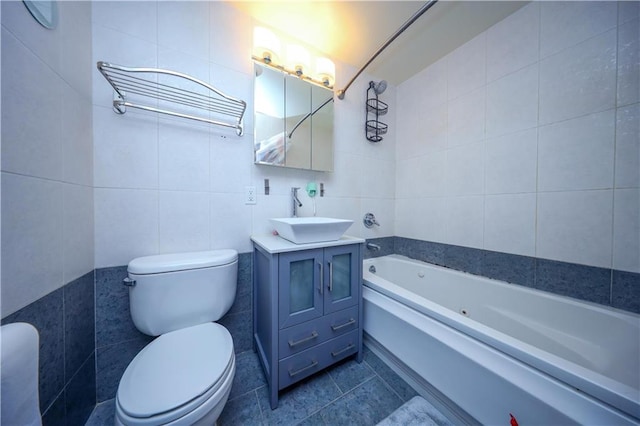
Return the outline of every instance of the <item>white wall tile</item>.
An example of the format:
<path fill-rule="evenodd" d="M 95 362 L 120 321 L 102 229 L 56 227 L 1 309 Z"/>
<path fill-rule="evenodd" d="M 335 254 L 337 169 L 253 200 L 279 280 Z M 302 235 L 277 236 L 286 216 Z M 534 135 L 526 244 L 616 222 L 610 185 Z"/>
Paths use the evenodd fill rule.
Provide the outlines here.
<path fill-rule="evenodd" d="M 157 254 L 159 250 L 158 237 L 158 191 L 142 190 L 96 188 L 94 192 L 95 224 L 95 268 L 125 265 L 137 257 Z"/>
<path fill-rule="evenodd" d="M 210 168 L 209 153 L 210 147 L 208 130 L 198 126 L 192 126 L 190 122 L 174 120 L 166 120 L 160 119 L 158 132 L 159 136 L 159 189 L 172 190 L 205 191 L 209 190 Z"/>
<path fill-rule="evenodd" d="M 505 75 L 537 62 L 539 49 L 539 26 L 540 2 L 532 2 L 507 17 L 487 30 L 487 81 L 491 82 Z"/>
<path fill-rule="evenodd" d="M 541 2 L 541 14 L 540 47 L 541 57 L 545 57 L 577 44 L 594 36 L 602 33 L 614 27 L 617 20 L 617 3 L 612 1 L 573 1 L 571 2 Z"/>
<path fill-rule="evenodd" d="M 618 54 L 617 58 L 618 62 L 617 91 L 617 106 L 640 102 L 640 19 L 636 19 L 626 23 L 618 28 Z"/>
<path fill-rule="evenodd" d="M 445 210 L 446 211 L 445 232 L 447 244 L 451 244 L 475 248 L 482 248 L 484 235 L 483 225 L 484 221 L 484 196 L 467 196 L 465 197 L 453 197 L 447 198 Z"/>
<path fill-rule="evenodd" d="M 626 107 L 617 110 L 616 138 L 615 149 L 616 156 L 615 161 L 615 188 L 632 187 L 640 187 L 640 103 Z"/>
<path fill-rule="evenodd" d="M 612 233 L 612 220 L 613 190 L 601 190 L 599 191 L 582 191 L 539 193 L 538 198 L 536 250 L 537 257 L 607 268 L 611 268 Z"/>
<path fill-rule="evenodd" d="M 238 141 L 225 138 L 210 137 L 210 190 L 214 192 L 244 192 L 244 187 L 252 183 L 252 174 L 254 170 L 262 169 L 266 171 L 271 168 L 265 166 L 261 167 L 253 165 L 253 143 L 249 140 Z M 258 189 L 264 188 L 264 183 L 262 179 L 259 183 Z M 250 138 L 250 135 L 246 135 L 245 138 Z"/>
<path fill-rule="evenodd" d="M 274 230 L 270 224 L 269 219 L 274 218 L 291 217 L 291 195 L 271 194 L 267 196 L 258 196 L 256 207 L 249 206 L 251 211 L 251 234 L 259 234 L 270 233 Z M 321 216 L 326 216 L 323 212 Z M 218 212 L 217 208 L 215 211 Z"/>
<path fill-rule="evenodd" d="M 62 94 L 62 102 L 64 106 L 61 110 L 63 177 L 63 181 L 88 186 L 93 186 L 93 157 L 92 106 L 89 100 L 82 96 L 65 84 L 66 89 Z"/>
<path fill-rule="evenodd" d="M 157 67 L 157 45 L 142 39 L 128 35 L 119 31 L 93 24 L 92 31 L 92 45 L 93 65 L 92 70 L 93 104 L 100 106 L 111 108 L 113 100 L 113 89 L 100 72 L 95 66 L 98 61 L 102 61 L 118 65 L 132 67 Z M 126 2 L 130 4 L 139 2 Z"/>
<path fill-rule="evenodd" d="M 437 61 L 418 73 L 408 81 L 410 81 L 408 89 L 411 93 L 415 93 L 418 99 L 418 108 L 431 109 L 437 107 L 441 107 L 447 100 L 447 60 L 443 58 Z M 397 99 L 402 99 L 399 93 Z"/>
<path fill-rule="evenodd" d="M 411 199 L 396 200 L 396 235 L 403 237 L 438 242 L 447 242 L 447 236 L 445 226 L 447 218 L 447 199 L 444 197 L 416 197 Z"/>
<path fill-rule="evenodd" d="M 210 37 L 210 59 L 215 62 L 222 64 L 235 70 L 247 74 L 252 73 L 251 47 L 253 42 L 252 38 L 253 30 L 250 16 L 240 12 L 237 8 L 226 2 L 210 2 L 210 11 L 211 15 L 210 20 L 211 24 Z"/>
<path fill-rule="evenodd" d="M 361 203 L 359 198 L 351 197 L 346 198 L 340 197 L 316 197 L 317 209 L 317 216 L 322 217 L 331 217 L 351 220 L 355 221 L 345 232 L 346 235 L 356 236 L 361 237 L 361 227 L 363 216 L 361 216 L 361 211 L 360 207 Z"/>
<path fill-rule="evenodd" d="M 615 107 L 616 79 L 616 30 L 612 30 L 553 56 L 546 58 L 540 62 L 540 75 L 539 110 L 540 124 L 547 124 Z"/>
<path fill-rule="evenodd" d="M 209 249 L 210 215 L 209 208 L 210 202 L 208 192 L 159 191 L 159 253 L 172 253 L 205 250 Z"/>
<path fill-rule="evenodd" d="M 612 188 L 613 182 L 615 118 L 614 110 L 611 110 L 539 128 L 538 159 L 538 191 L 595 189 Z"/>
<path fill-rule="evenodd" d="M 54 71 L 60 73 L 60 59 L 61 31 L 52 31 L 41 26 L 30 14 L 23 2 L 15 1 L 2 1 L 0 4 L 3 14 L 2 24 L 3 30 L 7 30 L 34 54 Z M 5 34 L 2 34 L 2 38 L 5 39 Z M 2 48 L 4 50 L 4 42 Z"/>
<path fill-rule="evenodd" d="M 486 83 L 486 34 L 484 32 L 458 48 L 446 56 L 448 75 L 448 81 L 447 88 L 449 100 L 453 100 L 482 86 Z"/>
<path fill-rule="evenodd" d="M 65 81 L 86 99 L 90 103 L 92 91 L 92 70 L 96 66 L 91 60 L 92 49 L 91 44 L 92 31 L 91 26 L 92 7 L 93 3 L 85 1 L 77 2 L 58 2 L 59 8 L 59 29 L 62 48 L 58 49 L 60 53 L 60 74 Z"/>
<path fill-rule="evenodd" d="M 63 282 L 68 283 L 80 277 L 94 269 L 94 211 L 93 188 L 84 186 L 69 184 L 63 184 L 63 251 L 64 255 L 63 272 Z"/>
<path fill-rule="evenodd" d="M 2 111 L 3 130 L 2 135 L 2 170 L 57 180 L 61 180 L 63 175 L 62 148 L 61 104 L 63 82 L 53 71 L 6 30 L 2 28 L 3 83 L 2 102 L 5 107 Z M 22 8 L 26 9 L 23 5 L 17 4 Z"/>
<path fill-rule="evenodd" d="M 211 218 L 210 245 L 210 249 L 230 248 L 237 249 L 240 253 L 252 251 L 250 240 L 252 216 L 252 211 L 256 206 L 244 205 L 244 198 L 242 194 L 211 194 L 210 201 Z"/>
<path fill-rule="evenodd" d="M 485 86 L 481 88 L 460 97 L 455 100 L 448 103 L 448 138 L 447 143 L 449 147 L 453 147 L 478 142 L 484 138 L 485 134 L 485 113 L 486 91 Z"/>
<path fill-rule="evenodd" d="M 613 268 L 626 271 L 640 273 L 640 191 L 636 188 L 630 189 L 616 190 L 614 196 L 614 217 L 613 246 Z"/>
<path fill-rule="evenodd" d="M 486 137 L 493 137 L 526 129 L 536 127 L 538 122 L 538 65 L 534 64 L 497 80 L 487 86 L 486 117 Z"/>
<path fill-rule="evenodd" d="M 395 162 L 369 158 L 365 158 L 366 163 L 362 165 L 361 188 L 360 196 L 364 197 L 391 198 L 395 198 L 395 184 L 394 180 L 395 174 Z"/>
<path fill-rule="evenodd" d="M 202 59 L 209 58 L 210 26 L 210 17 L 209 2 L 173 1 L 162 1 L 157 3 L 158 45 L 173 48 Z"/>
<path fill-rule="evenodd" d="M 363 173 L 368 172 L 368 159 L 363 160 L 360 156 L 344 154 L 334 158 L 335 167 L 333 173 L 329 173 L 324 175 L 325 189 L 329 192 L 326 194 L 330 196 L 347 197 L 358 197 L 362 191 L 361 189 L 364 181 Z"/>
<path fill-rule="evenodd" d="M 2 225 L 2 315 L 6 316 L 40 298 L 63 285 L 63 183 L 6 173 L 2 173 L 2 194 L 3 198 Z"/>
<path fill-rule="evenodd" d="M 425 108 L 413 111 L 412 116 L 417 112 L 417 116 L 413 118 L 415 122 L 417 133 L 415 137 L 416 148 L 415 152 L 419 155 L 441 151 L 447 149 L 448 137 L 448 132 L 449 112 L 445 104 L 438 106 Z M 476 137 L 473 132 L 477 130 L 478 122 L 472 123 L 465 129 L 460 121 L 455 121 L 456 131 L 455 136 L 461 138 L 454 141 L 457 142 L 463 142 Z M 456 103 L 452 112 L 463 114 L 467 112 L 464 109 L 468 106 L 464 100 L 460 99 L 460 103 Z M 472 98 L 470 102 L 476 102 L 476 99 Z"/>
<path fill-rule="evenodd" d="M 424 156 L 418 157 L 397 163 L 396 182 L 396 198 L 424 197 L 443 196 L 446 192 L 446 181 L 447 151 L 439 151 Z"/>
<path fill-rule="evenodd" d="M 466 195 L 483 194 L 484 190 L 484 169 L 483 152 L 484 148 L 483 144 L 474 144 L 447 150 L 447 156 L 445 173 L 447 195 Z"/>
<path fill-rule="evenodd" d="M 361 198 L 360 219 L 355 223 L 359 223 L 360 229 L 360 236 L 363 238 L 372 238 L 389 237 L 395 235 L 395 207 L 393 198 Z M 370 228 L 366 228 L 362 220 L 367 212 L 375 215 L 376 219 L 380 226 L 374 226 Z"/>
<path fill-rule="evenodd" d="M 484 227 L 484 248 L 488 250 L 516 254 L 526 256 L 535 256 L 536 218 L 536 193 L 527 193 L 525 194 L 514 194 L 487 196 L 485 200 Z"/>
<path fill-rule="evenodd" d="M 131 111 L 124 115 L 118 115 L 109 108 L 95 106 L 93 110 L 94 142 L 94 183 L 96 187 L 143 188 L 158 188 L 158 129 L 157 118 L 154 114 L 139 113 Z"/>
<path fill-rule="evenodd" d="M 157 2 L 153 1 L 98 1 L 92 3 L 92 18 L 94 27 L 99 26 L 112 29 L 150 42 L 157 43 L 158 31 L 158 27 L 157 23 L 158 13 Z"/>
<path fill-rule="evenodd" d="M 529 129 L 486 141 L 485 150 L 485 193 L 490 194 L 530 192 L 536 192 L 537 166 L 537 129 Z"/>

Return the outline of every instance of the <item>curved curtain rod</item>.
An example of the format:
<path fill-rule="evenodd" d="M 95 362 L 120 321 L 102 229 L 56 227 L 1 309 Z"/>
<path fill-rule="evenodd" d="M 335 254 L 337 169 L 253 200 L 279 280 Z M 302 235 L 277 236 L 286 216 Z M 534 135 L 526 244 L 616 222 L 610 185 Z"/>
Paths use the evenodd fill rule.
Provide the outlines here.
<path fill-rule="evenodd" d="M 334 101 L 333 96 L 332 96 L 324 102 L 318 107 L 313 111 L 307 114 L 300 120 L 298 122 L 287 136 L 290 139 L 297 128 L 308 118 L 315 114 L 326 105 L 331 101 Z"/>
<path fill-rule="evenodd" d="M 426 3 L 408 20 L 404 23 L 402 27 L 395 32 L 376 52 L 369 60 L 355 75 L 342 90 L 338 90 L 337 95 L 340 100 L 344 99 L 346 91 L 357 78 L 384 49 L 389 45 L 412 24 L 439 0 L 431 0 Z"/>

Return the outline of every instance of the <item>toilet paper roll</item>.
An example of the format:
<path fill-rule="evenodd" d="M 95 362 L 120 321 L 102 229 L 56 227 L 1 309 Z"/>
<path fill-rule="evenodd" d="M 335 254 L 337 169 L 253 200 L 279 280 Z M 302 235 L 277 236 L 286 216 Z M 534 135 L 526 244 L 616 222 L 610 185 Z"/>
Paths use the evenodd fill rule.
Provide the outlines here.
<path fill-rule="evenodd" d="M 38 373 L 39 351 L 39 338 L 38 331 L 29 323 L 12 323 L 0 327 L 0 359 L 1 403 L 2 407 L 0 421 L 2 425 L 42 426 L 39 408 Z"/>

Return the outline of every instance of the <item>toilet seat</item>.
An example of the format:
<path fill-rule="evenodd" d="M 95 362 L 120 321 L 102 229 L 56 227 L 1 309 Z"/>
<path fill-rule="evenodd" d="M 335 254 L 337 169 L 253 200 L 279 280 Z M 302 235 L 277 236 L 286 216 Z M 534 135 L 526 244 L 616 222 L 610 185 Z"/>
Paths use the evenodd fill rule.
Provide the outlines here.
<path fill-rule="evenodd" d="M 215 323 L 206 323 L 164 334 L 148 345 L 139 353 L 129 365 L 123 375 L 118 389 L 116 402 L 118 414 L 129 424 L 166 424 L 180 419 L 199 409 L 203 405 L 215 405 L 228 395 L 235 370 L 235 360 L 232 337 L 225 328 Z"/>

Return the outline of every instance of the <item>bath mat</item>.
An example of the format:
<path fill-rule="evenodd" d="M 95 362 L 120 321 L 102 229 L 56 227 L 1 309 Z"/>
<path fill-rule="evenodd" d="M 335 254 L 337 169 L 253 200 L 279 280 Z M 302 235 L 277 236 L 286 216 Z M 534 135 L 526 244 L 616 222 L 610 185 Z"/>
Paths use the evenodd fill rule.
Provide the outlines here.
<path fill-rule="evenodd" d="M 438 425 L 429 414 L 437 410 L 423 398 L 419 396 L 415 396 L 400 407 L 379 423 L 376 426 L 395 426 L 399 425 L 408 426 L 426 426 L 424 425 L 434 426 Z"/>

